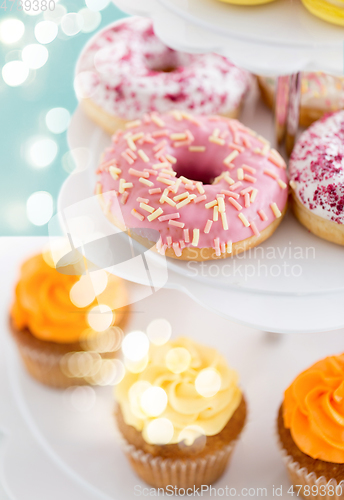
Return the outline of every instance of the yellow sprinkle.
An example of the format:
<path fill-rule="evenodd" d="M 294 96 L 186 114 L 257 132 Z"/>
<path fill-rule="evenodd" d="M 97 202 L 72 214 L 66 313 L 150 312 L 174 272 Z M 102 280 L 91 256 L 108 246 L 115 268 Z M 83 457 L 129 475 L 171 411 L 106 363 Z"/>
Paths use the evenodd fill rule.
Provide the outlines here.
<path fill-rule="evenodd" d="M 225 209 L 225 205 L 224 198 L 220 197 L 218 199 L 218 208 L 220 213 L 224 213 L 226 208 Z"/>
<path fill-rule="evenodd" d="M 192 152 L 202 152 L 206 151 L 206 147 L 204 146 L 189 146 L 189 151 Z"/>
<path fill-rule="evenodd" d="M 189 193 L 187 192 L 183 192 L 185 193 L 182 193 L 174 197 L 173 196 L 173 200 L 178 201 L 180 201 L 188 197 L 189 195 Z"/>
<path fill-rule="evenodd" d="M 162 162 L 152 165 L 152 168 L 155 170 L 163 168 L 167 168 L 171 165 L 167 162 Z"/>
<path fill-rule="evenodd" d="M 233 150 L 223 161 L 223 163 L 228 166 L 239 154 L 240 153 L 236 150 Z"/>
<path fill-rule="evenodd" d="M 193 231 L 193 235 L 192 246 L 197 246 L 199 242 L 199 240 L 200 230 L 198 229 L 194 229 Z"/>
<path fill-rule="evenodd" d="M 263 147 L 262 151 L 262 155 L 264 156 L 267 156 L 270 150 L 270 148 L 269 144 L 267 144 Z"/>
<path fill-rule="evenodd" d="M 185 199 L 176 205 L 177 210 L 178 209 L 186 205 L 192 201 L 192 199 L 189 195 L 189 197 Z"/>
<path fill-rule="evenodd" d="M 177 173 L 170 169 L 162 169 L 161 171 L 164 173 L 169 174 L 171 176 L 176 177 Z"/>
<path fill-rule="evenodd" d="M 277 179 L 277 182 L 282 189 L 285 189 L 287 186 L 287 184 L 281 179 Z"/>
<path fill-rule="evenodd" d="M 174 156 L 167 154 L 165 156 L 168 161 L 173 164 L 174 164 L 178 161 L 177 160 Z"/>
<path fill-rule="evenodd" d="M 224 230 L 228 230 L 228 226 L 227 217 L 225 212 L 223 212 L 222 214 L 221 212 L 221 216 L 223 228 Z"/>
<path fill-rule="evenodd" d="M 131 136 L 127 137 L 127 143 L 129 147 L 132 151 L 136 151 L 137 148 Z"/>
<path fill-rule="evenodd" d="M 139 183 L 140 181 L 141 183 L 146 185 L 150 187 L 151 187 L 155 184 L 153 182 L 146 179 L 142 177 L 140 177 L 139 179 Z"/>
<path fill-rule="evenodd" d="M 280 216 L 282 215 L 276 203 L 274 202 L 273 204 L 272 202 L 270 206 L 276 218 L 282 217 Z"/>
<path fill-rule="evenodd" d="M 160 127 L 164 127 L 165 126 L 165 122 L 162 119 L 155 115 L 151 115 L 151 119 L 156 125 Z"/>
<path fill-rule="evenodd" d="M 158 178 L 156 180 L 167 185 L 170 185 L 171 186 L 175 184 L 175 180 L 168 179 L 160 177 L 156 177 Z"/>
<path fill-rule="evenodd" d="M 133 135 L 132 136 L 131 138 L 134 142 L 144 137 L 144 132 L 141 132 L 137 133 Z"/>
<path fill-rule="evenodd" d="M 295 190 L 297 187 L 297 185 L 295 181 L 291 180 L 290 183 L 291 188 Z"/>
<path fill-rule="evenodd" d="M 129 129 L 130 128 L 135 128 L 140 126 L 142 122 L 140 121 L 142 120 L 134 120 L 136 121 L 132 121 L 125 124 L 125 128 Z"/>
<path fill-rule="evenodd" d="M 117 180 L 118 178 L 118 173 L 116 171 L 115 167 L 111 166 L 109 169 L 109 172 L 111 176 L 114 180 Z"/>
<path fill-rule="evenodd" d="M 98 182 L 96 185 L 96 193 L 97 195 L 102 194 L 102 187 L 101 183 Z"/>
<path fill-rule="evenodd" d="M 125 183 L 124 184 L 123 182 L 122 187 L 124 190 L 130 188 L 134 187 L 133 186 L 133 183 L 129 182 Z"/>
<path fill-rule="evenodd" d="M 215 136 L 209 136 L 209 142 L 211 142 L 222 146 L 225 145 L 225 140 Z"/>
<path fill-rule="evenodd" d="M 163 202 L 165 202 L 171 206 L 174 206 L 172 207 L 176 206 L 176 203 L 166 195 L 166 196 L 161 197 L 163 198 Z"/>
<path fill-rule="evenodd" d="M 158 217 L 163 213 L 163 211 L 160 206 L 159 208 L 152 213 L 152 214 L 147 217 L 147 218 L 150 222 L 157 218 Z"/>
<path fill-rule="evenodd" d="M 150 213 L 153 213 L 155 209 L 149 205 L 146 204 L 141 202 L 140 204 L 140 208 L 141 208 L 146 211 Z"/>
<path fill-rule="evenodd" d="M 214 200 L 210 202 L 206 204 L 205 203 L 205 208 L 209 209 L 213 207 L 218 204 L 218 200 Z"/>
<path fill-rule="evenodd" d="M 177 110 L 173 110 L 171 113 L 173 117 L 174 117 L 176 121 L 181 121 L 183 117 L 182 116 L 181 112 Z"/>
<path fill-rule="evenodd" d="M 217 128 L 215 129 L 214 130 L 212 136 L 215 137 L 219 137 L 220 131 L 221 130 Z"/>
<path fill-rule="evenodd" d="M 254 188 L 251 193 L 250 200 L 250 201 L 252 204 L 255 200 L 258 193 L 258 189 L 256 189 Z"/>
<path fill-rule="evenodd" d="M 232 253 L 232 242 L 230 241 L 228 241 L 226 247 L 227 252 L 228 254 Z"/>
<path fill-rule="evenodd" d="M 187 140 L 187 135 L 184 133 L 174 133 L 170 135 L 170 139 L 173 141 Z"/>
<path fill-rule="evenodd" d="M 124 188 L 123 186 L 125 183 L 126 182 L 125 179 L 121 178 L 119 182 L 119 193 L 122 194 L 124 193 Z"/>
<path fill-rule="evenodd" d="M 197 182 L 196 185 L 196 187 L 198 191 L 200 194 L 204 194 L 205 192 L 205 191 L 201 182 Z"/>
<path fill-rule="evenodd" d="M 149 162 L 149 158 L 145 152 L 141 149 L 139 149 L 138 152 L 138 154 L 142 160 L 146 163 L 148 163 Z"/>
<path fill-rule="evenodd" d="M 230 185 L 233 185 L 235 182 L 228 174 L 224 176 L 224 180 Z"/>
<path fill-rule="evenodd" d="M 243 213 L 239 213 L 238 216 L 241 220 L 243 223 L 245 227 L 249 227 L 250 225 L 250 224 Z"/>
<path fill-rule="evenodd" d="M 217 205 L 213 207 L 213 220 L 214 222 L 218 221 L 218 218 L 219 210 Z"/>
<path fill-rule="evenodd" d="M 240 181 L 244 179 L 244 172 L 242 168 L 238 168 L 237 171 L 237 177 L 239 181 L 240 179 Z"/>

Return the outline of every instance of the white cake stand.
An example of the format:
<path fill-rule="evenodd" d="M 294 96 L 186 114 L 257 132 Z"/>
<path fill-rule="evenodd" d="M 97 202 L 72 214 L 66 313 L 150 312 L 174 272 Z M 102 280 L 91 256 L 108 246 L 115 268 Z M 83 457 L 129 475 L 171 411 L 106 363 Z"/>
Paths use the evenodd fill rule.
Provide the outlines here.
<path fill-rule="evenodd" d="M 165 258 L 152 251 L 145 252 L 146 262 L 140 256 L 123 264 L 114 266 L 110 271 L 130 281 L 150 286 L 155 290 L 164 286 L 182 291 L 205 307 L 237 322 L 268 331 L 287 333 L 327 331 L 344 326 L 342 307 L 344 296 L 344 281 L 343 248 L 315 237 L 302 227 L 290 212 L 275 234 L 256 251 L 220 261 L 211 261 L 207 263 L 191 263 Z M 86 216 L 96 235 L 113 235 L 116 229 L 107 220 L 100 209 L 94 196 L 95 172 L 101 152 L 109 142 L 109 136 L 96 127 L 79 108 L 71 121 L 69 133 L 70 148 L 77 153 L 80 149 L 88 154 L 88 162 L 79 163 L 77 171 L 67 179 L 61 190 L 58 206 L 66 218 L 73 218 L 78 221 L 80 217 Z M 257 92 L 253 91 L 246 104 L 241 118 L 245 124 L 250 126 L 268 138 L 273 139 L 274 127 L 272 116 L 258 98 Z M 145 249 L 133 242 L 135 254 L 140 255 Z M 77 246 L 78 235 L 72 234 Z M 125 249 L 117 247 L 118 253 Z"/>

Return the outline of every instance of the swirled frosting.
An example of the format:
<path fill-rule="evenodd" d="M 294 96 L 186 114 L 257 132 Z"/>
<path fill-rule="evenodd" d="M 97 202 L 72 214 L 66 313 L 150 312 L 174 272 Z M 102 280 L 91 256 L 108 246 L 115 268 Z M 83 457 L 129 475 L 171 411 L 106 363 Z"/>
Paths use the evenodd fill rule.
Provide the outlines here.
<path fill-rule="evenodd" d="M 143 437 L 147 441 L 146 428 L 156 418 L 168 419 L 173 426 L 174 432 L 168 444 L 181 442 L 182 430 L 195 426 L 206 436 L 212 436 L 221 432 L 241 402 L 242 394 L 238 384 L 238 374 L 227 365 L 226 361 L 216 350 L 197 343 L 187 338 L 180 338 L 160 346 L 150 345 L 148 364 L 144 370 L 139 373 L 132 373 L 128 371 L 116 390 L 116 395 L 125 423 L 142 432 Z M 167 396 L 167 405 L 162 413 L 153 417 L 141 403 L 144 392 L 148 387 L 157 387 L 162 389 Z M 210 369 L 219 383 L 208 395 L 202 395 L 202 380 L 204 374 L 207 382 L 211 376 L 205 370 Z M 177 365 L 184 364 L 181 372 L 171 366 L 171 358 L 185 358 L 177 360 Z M 185 355 L 186 350 L 189 355 L 189 361 Z M 140 386 L 142 390 L 140 395 Z"/>
<path fill-rule="evenodd" d="M 44 260 L 43 256 L 39 254 L 28 259 L 22 266 L 19 280 L 15 290 L 15 299 L 11 309 L 11 318 L 15 327 L 19 330 L 27 329 L 38 339 L 60 343 L 69 343 L 78 342 L 84 333 L 90 326 L 87 320 L 87 315 L 91 309 L 99 304 L 105 304 L 113 310 L 126 304 L 126 292 L 122 280 L 109 274 L 105 290 L 97 296 L 95 300 L 86 307 L 77 307 L 72 301 L 70 295 L 71 288 L 79 281 L 80 276 L 76 276 L 61 274 Z M 114 312 L 115 323 L 118 325 L 123 317 L 121 311 L 117 316 Z"/>
<path fill-rule="evenodd" d="M 328 462 L 343 464 L 344 460 L 344 354 L 337 356 L 330 356 L 316 363 L 297 377 L 286 391 L 283 406 L 284 426 L 290 430 L 293 440 L 300 450 L 314 459 L 318 459 Z"/>

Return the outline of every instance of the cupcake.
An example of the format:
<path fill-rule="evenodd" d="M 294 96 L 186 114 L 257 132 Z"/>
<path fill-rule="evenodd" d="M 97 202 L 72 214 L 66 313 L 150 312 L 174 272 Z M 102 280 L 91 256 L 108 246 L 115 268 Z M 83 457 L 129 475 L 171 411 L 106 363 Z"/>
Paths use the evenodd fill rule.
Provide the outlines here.
<path fill-rule="evenodd" d="M 278 415 L 278 435 L 289 477 L 298 494 L 305 498 L 344 499 L 344 354 L 337 356 L 330 356 L 318 362 L 300 374 L 285 392 L 284 399 Z"/>
<path fill-rule="evenodd" d="M 15 289 L 15 296 L 10 312 L 10 325 L 12 334 L 27 371 L 37 380 L 49 386 L 63 388 L 73 385 L 101 382 L 101 374 L 105 369 L 103 365 L 107 358 L 113 358 L 120 346 L 123 334 L 122 329 L 129 315 L 126 288 L 122 280 L 101 270 L 82 276 L 62 274 L 58 272 L 48 254 L 39 254 L 30 258 L 22 265 L 19 280 Z"/>
<path fill-rule="evenodd" d="M 227 365 L 226 361 L 216 350 L 200 344 L 188 338 L 182 338 L 159 345 L 150 344 L 146 356 L 140 362 L 142 367 L 136 368 L 127 360 L 131 350 L 136 355 L 139 342 L 131 341 L 129 333 L 123 344 L 123 349 L 127 370 L 122 380 L 116 387 L 117 402 L 116 419 L 120 433 L 124 439 L 124 450 L 134 471 L 147 483 L 156 488 L 172 489 L 177 493 L 179 489 L 196 488 L 214 483 L 223 473 L 233 452 L 234 446 L 242 431 L 246 420 L 246 403 L 238 383 L 238 374 Z"/>

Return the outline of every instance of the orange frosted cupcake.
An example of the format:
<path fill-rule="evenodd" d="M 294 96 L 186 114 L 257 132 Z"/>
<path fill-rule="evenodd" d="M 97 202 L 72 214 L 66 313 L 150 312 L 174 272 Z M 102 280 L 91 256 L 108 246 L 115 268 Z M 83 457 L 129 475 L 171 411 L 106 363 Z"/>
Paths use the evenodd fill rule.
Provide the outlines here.
<path fill-rule="evenodd" d="M 127 295 L 125 286 L 122 280 L 101 270 L 82 276 L 78 276 L 62 274 L 57 271 L 49 255 L 38 254 L 30 258 L 22 265 L 19 280 L 16 286 L 14 301 L 10 311 L 10 320 L 11 330 L 26 368 L 33 377 L 46 385 L 63 388 L 71 385 L 101 382 L 101 373 L 104 369 L 104 359 L 115 357 L 115 352 L 119 349 L 123 334 L 121 329 L 128 318 Z"/>
<path fill-rule="evenodd" d="M 289 477 L 297 493 L 305 498 L 344 499 L 344 354 L 337 356 L 330 356 L 316 363 L 297 377 L 286 391 L 283 402 L 278 415 L 278 433 Z"/>
<path fill-rule="evenodd" d="M 238 374 L 228 366 L 226 361 L 216 350 L 200 344 L 188 338 L 181 338 L 161 345 L 150 345 L 147 355 L 135 365 L 129 362 L 129 369 L 116 389 L 118 405 L 116 415 L 118 427 L 124 439 L 124 450 L 134 470 L 145 482 L 156 488 L 173 488 L 175 492 L 179 490 L 212 484 L 223 474 L 230 458 L 235 444 L 245 424 L 246 416 L 246 403 L 238 383 Z M 144 339 L 130 339 L 130 333 L 123 342 L 123 353 L 130 358 L 131 347 L 137 360 L 138 346 L 145 344 Z M 141 332 L 135 332 L 133 336 L 138 336 Z"/>

